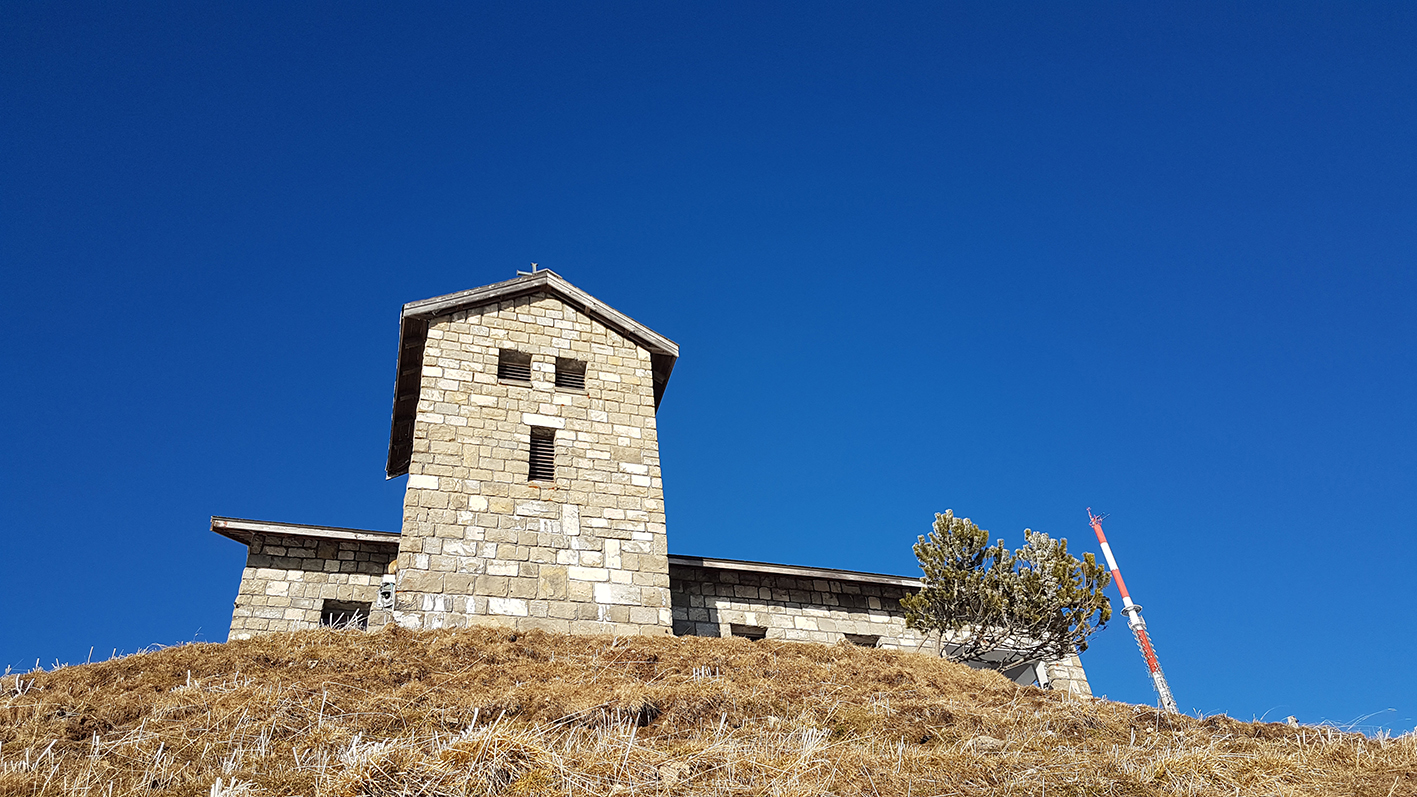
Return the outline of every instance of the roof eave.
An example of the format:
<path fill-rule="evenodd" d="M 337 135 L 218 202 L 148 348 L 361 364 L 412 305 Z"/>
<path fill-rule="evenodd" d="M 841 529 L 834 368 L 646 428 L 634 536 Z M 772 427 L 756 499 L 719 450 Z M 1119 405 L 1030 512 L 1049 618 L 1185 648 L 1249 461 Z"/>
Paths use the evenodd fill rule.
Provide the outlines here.
<path fill-rule="evenodd" d="M 822 579 L 890 585 L 918 589 L 923 585 L 920 579 L 894 575 L 851 571 L 828 568 L 778 564 L 743 560 L 730 560 L 714 558 L 677 555 L 670 554 L 668 558 L 670 565 L 701 567 L 715 569 L 782 575 L 799 578 Z"/>
<path fill-rule="evenodd" d="M 608 306 L 568 282 L 553 271 L 545 269 L 503 282 L 433 298 L 408 303 L 403 306 L 401 317 L 427 319 L 544 290 L 551 290 L 587 314 L 598 319 L 642 345 L 651 352 L 677 358 L 679 350 L 677 343 Z"/>
<path fill-rule="evenodd" d="M 214 516 L 211 519 L 211 531 L 249 546 L 257 534 L 267 534 L 359 542 L 385 543 L 397 545 L 401 533 L 372 530 L 310 525 Z"/>

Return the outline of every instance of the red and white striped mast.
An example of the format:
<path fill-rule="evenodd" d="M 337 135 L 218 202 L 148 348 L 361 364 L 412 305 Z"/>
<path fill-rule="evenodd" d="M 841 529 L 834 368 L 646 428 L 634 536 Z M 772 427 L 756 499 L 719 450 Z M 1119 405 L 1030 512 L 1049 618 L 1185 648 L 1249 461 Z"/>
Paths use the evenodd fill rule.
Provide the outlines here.
<path fill-rule="evenodd" d="M 1089 519 L 1123 601 L 1124 606 L 1121 611 L 1128 616 L 1128 625 L 1132 631 L 1147 664 L 1155 689 L 1159 695 L 1162 708 L 1171 713 L 1178 713 L 1177 706 L 1163 673 L 1146 629 L 1146 625 L 1141 616 L 1141 606 L 1134 603 L 1130 597 L 1102 528 L 1101 517 L 1093 515 L 1090 508 L 1087 509 Z"/>

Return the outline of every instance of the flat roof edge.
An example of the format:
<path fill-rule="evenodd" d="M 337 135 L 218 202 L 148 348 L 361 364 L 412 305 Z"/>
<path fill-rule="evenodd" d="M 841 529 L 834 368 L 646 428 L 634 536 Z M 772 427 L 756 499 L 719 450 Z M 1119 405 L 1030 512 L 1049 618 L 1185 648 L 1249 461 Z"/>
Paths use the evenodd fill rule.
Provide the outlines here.
<path fill-rule="evenodd" d="M 248 545 L 257 533 L 391 544 L 397 544 L 402 535 L 398 532 L 326 526 L 211 516 L 211 528 L 213 532 Z M 919 579 L 894 575 L 825 568 L 670 554 L 667 564 L 792 576 L 800 578 L 814 578 L 919 588 L 922 583 Z"/>
<path fill-rule="evenodd" d="M 261 533 L 352 541 L 397 544 L 401 533 L 384 531 L 323 526 L 211 516 L 211 528 L 213 532 L 245 544 L 249 545 L 255 534 Z"/>
<path fill-rule="evenodd" d="M 829 568 L 812 567 L 692 556 L 668 555 L 669 565 L 691 566 L 792 576 L 802 578 L 815 578 L 891 585 L 918 589 L 923 584 L 919 579 L 887 574 L 870 573 Z"/>

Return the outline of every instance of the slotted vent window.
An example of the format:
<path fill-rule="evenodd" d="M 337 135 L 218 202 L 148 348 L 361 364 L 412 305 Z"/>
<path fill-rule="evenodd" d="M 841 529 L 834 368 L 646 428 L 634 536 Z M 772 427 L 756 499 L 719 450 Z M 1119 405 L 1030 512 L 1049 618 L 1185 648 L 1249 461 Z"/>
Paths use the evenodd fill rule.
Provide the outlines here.
<path fill-rule="evenodd" d="M 755 641 L 765 639 L 767 635 L 767 628 L 759 626 L 735 624 L 730 624 L 730 636 L 744 638 Z"/>
<path fill-rule="evenodd" d="M 880 635 L 870 635 L 852 634 L 848 633 L 843 635 L 846 641 L 853 645 L 872 648 L 879 647 Z"/>
<path fill-rule="evenodd" d="M 555 477 L 555 430 L 551 428 L 539 427 L 531 427 L 529 466 L 529 481 L 552 481 Z"/>
<path fill-rule="evenodd" d="M 499 380 L 530 382 L 531 378 L 531 354 L 513 350 L 501 349 L 499 351 L 497 372 Z"/>
<path fill-rule="evenodd" d="M 558 357 L 555 364 L 555 387 L 578 389 L 584 389 L 585 383 L 586 362 L 578 360 Z"/>

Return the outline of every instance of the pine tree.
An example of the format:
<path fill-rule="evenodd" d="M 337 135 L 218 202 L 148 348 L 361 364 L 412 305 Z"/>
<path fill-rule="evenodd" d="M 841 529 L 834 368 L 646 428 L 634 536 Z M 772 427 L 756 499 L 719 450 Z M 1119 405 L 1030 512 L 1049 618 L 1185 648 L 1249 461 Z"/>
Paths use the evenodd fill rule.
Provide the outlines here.
<path fill-rule="evenodd" d="M 1087 649 L 1087 637 L 1104 627 L 1111 615 L 1110 600 L 1103 594 L 1111 575 L 1087 552 L 1081 561 L 1068 553 L 1066 539 L 1053 539 L 1046 534 L 1025 529 L 1025 546 L 1012 551 L 1000 540 L 991 545 L 988 532 L 949 511 L 937 515 L 930 536 L 919 538 L 914 550 L 924 574 L 921 592 L 902 599 L 908 628 L 939 634 L 941 655 L 956 661 L 981 661 L 990 654 L 989 662 L 1001 666 L 1027 661 L 1052 660 Z"/>

